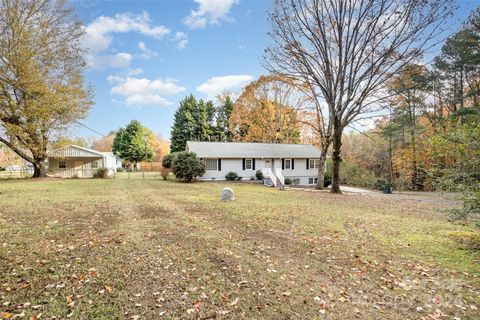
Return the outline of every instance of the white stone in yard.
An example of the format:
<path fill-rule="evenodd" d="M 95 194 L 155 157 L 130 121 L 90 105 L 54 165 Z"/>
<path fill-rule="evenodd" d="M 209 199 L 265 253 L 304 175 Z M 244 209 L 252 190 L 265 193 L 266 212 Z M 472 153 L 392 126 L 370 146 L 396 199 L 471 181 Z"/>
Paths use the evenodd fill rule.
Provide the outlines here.
<path fill-rule="evenodd" d="M 233 201 L 235 200 L 235 196 L 234 191 L 230 188 L 224 188 L 221 194 L 221 200 L 224 201 Z"/>

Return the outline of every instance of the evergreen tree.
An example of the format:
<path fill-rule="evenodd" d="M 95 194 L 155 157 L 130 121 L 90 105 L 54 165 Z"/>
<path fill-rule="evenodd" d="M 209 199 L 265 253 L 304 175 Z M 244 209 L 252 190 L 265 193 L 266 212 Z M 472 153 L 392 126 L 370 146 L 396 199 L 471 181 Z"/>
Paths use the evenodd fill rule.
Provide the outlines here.
<path fill-rule="evenodd" d="M 182 181 L 189 182 L 197 179 L 196 178 L 205 174 L 205 164 L 202 160 L 198 159 L 195 153 L 191 152 L 184 151 L 176 153 L 171 162 L 171 167 L 176 179 Z"/>
<path fill-rule="evenodd" d="M 195 98 L 193 95 L 189 95 L 180 102 L 180 105 L 174 115 L 174 122 L 171 133 L 171 152 L 175 152 L 184 151 L 186 146 L 186 142 L 193 139 L 195 135 L 196 124 L 194 116 L 197 103 Z"/>
<path fill-rule="evenodd" d="M 396 132 L 399 136 L 402 145 L 402 149 L 406 151 L 404 155 L 404 163 L 409 163 L 409 169 L 412 188 L 416 190 L 422 190 L 423 186 L 424 172 L 423 165 L 420 160 L 421 146 L 421 142 L 419 138 L 424 127 L 419 123 L 419 117 L 427 112 L 427 94 L 431 88 L 428 70 L 424 66 L 412 64 L 405 67 L 403 72 L 392 78 L 388 85 L 389 89 L 393 96 L 390 102 L 393 109 L 390 126 L 386 133 L 392 135 Z"/>
<path fill-rule="evenodd" d="M 171 152 L 175 152 L 184 151 L 186 146 L 186 142 L 190 140 L 197 141 L 210 141 L 215 140 L 216 129 L 215 120 L 216 109 L 212 101 L 205 101 L 201 99 L 197 101 L 193 95 L 189 95 L 180 102 L 180 106 L 175 113 L 174 118 L 174 122 L 171 133 Z"/>
<path fill-rule="evenodd" d="M 441 50 L 441 54 L 435 58 L 435 67 L 440 73 L 444 82 L 446 83 L 445 89 L 449 93 L 450 107 L 450 111 L 452 116 L 464 123 L 467 116 L 478 111 L 477 109 L 467 108 L 468 104 L 466 100 L 471 97 L 472 102 L 471 106 L 479 108 L 480 100 L 480 71 L 479 67 L 480 63 L 480 56 L 478 52 L 480 48 L 480 30 L 478 26 L 480 25 L 480 9 L 472 14 L 464 28 L 448 38 Z"/>
<path fill-rule="evenodd" d="M 229 129 L 229 123 L 230 117 L 233 111 L 234 103 L 230 97 L 231 96 L 227 96 L 221 99 L 219 107 L 217 108 L 216 129 L 216 135 L 218 141 L 233 141 L 233 133 Z"/>
<path fill-rule="evenodd" d="M 152 135 L 151 131 L 144 127 L 137 120 L 133 120 L 124 128 L 119 129 L 113 143 L 112 150 L 114 154 L 125 160 L 133 162 L 136 168 L 136 164 L 141 161 L 151 160 L 154 156 L 154 152 L 151 146 Z"/>

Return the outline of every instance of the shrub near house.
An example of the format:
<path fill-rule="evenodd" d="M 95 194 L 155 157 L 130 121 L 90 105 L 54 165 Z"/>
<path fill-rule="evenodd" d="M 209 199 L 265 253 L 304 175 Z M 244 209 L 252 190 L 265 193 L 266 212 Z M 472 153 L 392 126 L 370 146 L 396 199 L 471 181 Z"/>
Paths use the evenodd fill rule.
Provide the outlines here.
<path fill-rule="evenodd" d="M 187 182 L 191 181 L 196 180 L 196 178 L 205 174 L 205 163 L 201 160 L 197 158 L 195 153 L 186 151 L 175 153 L 175 154 L 171 163 L 172 170 L 175 175 L 176 179 Z"/>

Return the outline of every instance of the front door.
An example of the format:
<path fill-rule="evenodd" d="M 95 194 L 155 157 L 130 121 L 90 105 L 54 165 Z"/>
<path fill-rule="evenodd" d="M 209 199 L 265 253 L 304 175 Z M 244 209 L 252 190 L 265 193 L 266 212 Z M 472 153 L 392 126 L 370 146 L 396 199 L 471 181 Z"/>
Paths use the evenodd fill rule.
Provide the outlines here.
<path fill-rule="evenodd" d="M 74 164 L 75 173 L 78 177 L 82 177 L 83 175 L 83 161 L 75 161 Z"/>
<path fill-rule="evenodd" d="M 266 159 L 264 165 L 265 163 L 265 168 L 269 168 L 272 169 L 272 160 L 270 159 Z"/>

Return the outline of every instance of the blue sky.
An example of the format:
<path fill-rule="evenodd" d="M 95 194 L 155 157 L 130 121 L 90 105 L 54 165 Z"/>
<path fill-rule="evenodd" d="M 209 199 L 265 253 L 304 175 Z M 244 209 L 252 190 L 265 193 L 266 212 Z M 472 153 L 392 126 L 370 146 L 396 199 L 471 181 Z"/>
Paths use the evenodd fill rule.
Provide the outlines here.
<path fill-rule="evenodd" d="M 169 138 L 173 115 L 181 99 L 191 93 L 200 98 L 213 98 L 222 91 L 236 92 L 247 83 L 265 72 L 261 65 L 262 53 L 268 42 L 267 11 L 271 5 L 271 1 L 255 0 L 169 0 L 123 1 L 71 0 L 87 32 L 84 46 L 89 48 L 86 59 L 89 65 L 85 79 L 94 87 L 95 103 L 84 122 L 88 126 L 105 134 L 136 119 L 155 132 Z M 458 29 L 461 23 L 476 6 L 478 1 L 463 0 L 458 2 L 459 8 L 449 24 L 452 32 Z M 78 136 L 96 136 L 85 128 L 75 128 L 71 134 Z"/>

